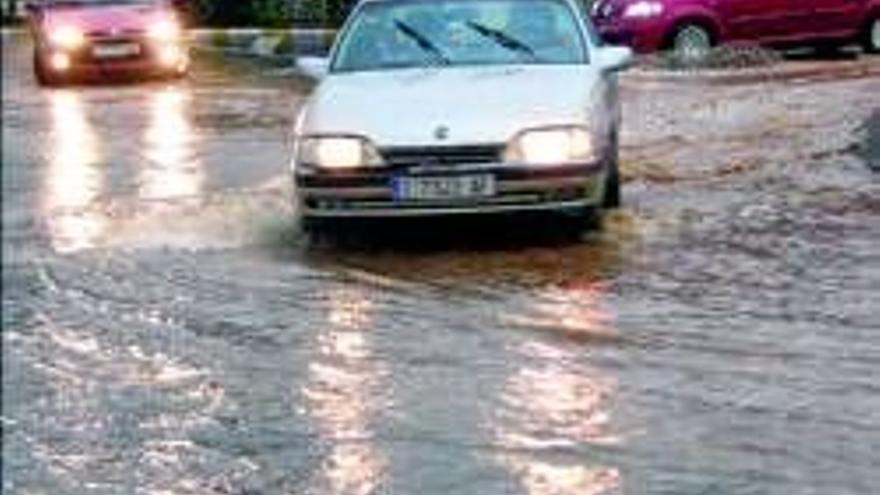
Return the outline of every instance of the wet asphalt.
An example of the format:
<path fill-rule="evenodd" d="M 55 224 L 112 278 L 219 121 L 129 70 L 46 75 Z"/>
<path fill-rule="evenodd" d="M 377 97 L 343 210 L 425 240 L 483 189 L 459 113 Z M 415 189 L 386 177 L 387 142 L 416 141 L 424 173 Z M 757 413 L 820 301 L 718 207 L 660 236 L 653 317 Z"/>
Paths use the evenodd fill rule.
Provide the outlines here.
<path fill-rule="evenodd" d="M 624 79 L 623 163 L 625 207 L 607 216 L 605 230 L 576 241 L 558 238 L 545 223 L 514 219 L 489 225 L 391 226 L 360 232 L 353 239 L 312 242 L 297 232 L 285 177 L 290 122 L 310 87 L 274 68 L 202 55 L 190 80 L 38 90 L 30 74 L 30 46 L 21 36 L 3 36 L 2 191 L 3 493 L 16 494 L 274 495 L 463 494 L 591 495 L 596 494 L 871 494 L 880 486 L 880 179 L 880 59 L 820 61 L 825 70 L 798 78 L 734 83 L 634 76 Z"/>

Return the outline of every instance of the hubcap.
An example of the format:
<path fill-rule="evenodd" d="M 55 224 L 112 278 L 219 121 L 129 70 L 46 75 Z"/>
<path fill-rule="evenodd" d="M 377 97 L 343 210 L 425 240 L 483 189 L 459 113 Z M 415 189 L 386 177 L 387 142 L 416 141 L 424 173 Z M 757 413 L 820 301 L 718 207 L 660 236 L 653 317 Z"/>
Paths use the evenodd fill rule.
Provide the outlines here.
<path fill-rule="evenodd" d="M 688 61 L 696 61 L 705 58 L 711 48 L 711 40 L 707 31 L 701 27 L 695 26 L 687 26 L 676 35 L 675 42 L 675 49 L 681 58 Z"/>
<path fill-rule="evenodd" d="M 871 44 L 874 50 L 880 50 L 880 19 L 875 19 L 873 22 L 870 36 Z"/>

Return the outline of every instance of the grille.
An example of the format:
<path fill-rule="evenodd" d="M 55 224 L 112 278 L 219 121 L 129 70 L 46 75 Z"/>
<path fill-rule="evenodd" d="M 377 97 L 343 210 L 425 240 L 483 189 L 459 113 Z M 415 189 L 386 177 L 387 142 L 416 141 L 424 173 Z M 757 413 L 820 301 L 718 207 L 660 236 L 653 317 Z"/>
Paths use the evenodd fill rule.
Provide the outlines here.
<path fill-rule="evenodd" d="M 454 146 L 432 147 L 405 147 L 385 148 L 379 151 L 386 163 L 392 166 L 437 166 L 467 164 L 481 164 L 497 162 L 500 158 L 501 146 L 497 145 L 481 145 L 479 146 Z"/>
<path fill-rule="evenodd" d="M 115 37 L 99 38 L 91 37 L 87 46 L 76 53 L 73 57 L 80 63 L 98 63 L 140 60 L 149 56 L 150 48 L 149 44 L 145 43 L 143 38 L 129 35 L 116 35 Z M 128 55 L 109 58 L 102 58 L 95 56 L 94 51 L 99 47 L 111 47 L 117 45 L 132 45 L 135 44 L 139 46 L 139 52 Z"/>
<path fill-rule="evenodd" d="M 128 61 L 139 60 L 148 57 L 148 48 L 145 44 L 139 43 L 133 40 L 114 40 L 112 41 L 103 41 L 99 43 L 93 43 L 88 48 L 77 53 L 74 57 L 77 62 L 90 64 L 97 63 Z M 93 51 L 96 45 L 106 46 L 111 45 L 126 44 L 137 43 L 140 47 L 140 52 L 133 54 L 103 59 L 95 56 Z"/>
<path fill-rule="evenodd" d="M 123 29 L 119 30 L 104 29 L 102 30 L 91 30 L 86 34 L 90 38 L 131 39 L 140 37 L 145 34 L 143 29 Z"/>

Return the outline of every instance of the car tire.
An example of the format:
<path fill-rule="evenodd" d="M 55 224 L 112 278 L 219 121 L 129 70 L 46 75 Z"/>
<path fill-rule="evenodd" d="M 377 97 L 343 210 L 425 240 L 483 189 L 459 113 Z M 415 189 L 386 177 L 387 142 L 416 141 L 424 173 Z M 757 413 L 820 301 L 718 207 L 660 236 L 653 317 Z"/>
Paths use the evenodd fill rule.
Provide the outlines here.
<path fill-rule="evenodd" d="M 163 78 L 164 80 L 174 82 L 183 80 L 187 78 L 189 74 L 187 70 L 182 72 L 178 71 L 171 71 L 173 72 L 166 73 Z"/>
<path fill-rule="evenodd" d="M 565 228 L 564 233 L 567 238 L 577 240 L 586 232 L 600 231 L 602 228 L 602 212 L 601 208 L 591 207 L 575 214 L 566 214 L 565 221 Z"/>
<path fill-rule="evenodd" d="M 333 222 L 326 219 L 307 217 L 298 217 L 297 221 L 301 235 L 305 238 L 310 245 L 315 246 L 324 246 L 332 243 L 339 231 L 333 228 Z"/>
<path fill-rule="evenodd" d="M 814 45 L 813 48 L 816 55 L 821 58 L 835 58 L 839 57 L 844 46 L 844 44 L 840 42 L 825 42 Z"/>
<path fill-rule="evenodd" d="M 613 137 L 611 145 L 612 149 L 608 173 L 606 177 L 606 181 L 603 193 L 602 204 L 605 209 L 615 209 L 620 207 L 622 203 L 622 198 L 619 165 L 619 151 L 616 137 Z"/>
<path fill-rule="evenodd" d="M 873 54 L 880 53 L 880 13 L 875 13 L 866 25 L 863 35 L 862 44 L 865 52 Z"/>
<path fill-rule="evenodd" d="M 616 163 L 609 171 L 608 175 L 607 175 L 603 201 L 603 207 L 607 209 L 615 209 L 620 207 L 622 202 L 621 197 L 621 191 L 618 165 Z"/>
<path fill-rule="evenodd" d="M 670 48 L 675 57 L 682 62 L 690 64 L 700 62 L 706 59 L 714 45 L 714 41 L 711 31 L 704 26 L 696 23 L 684 23 L 676 28 L 670 39 Z"/>
<path fill-rule="evenodd" d="M 37 82 L 40 86 L 47 87 L 56 87 L 60 86 L 62 82 L 58 76 L 51 73 L 47 68 L 42 58 L 38 53 L 35 53 L 33 61 L 34 74 Z"/>

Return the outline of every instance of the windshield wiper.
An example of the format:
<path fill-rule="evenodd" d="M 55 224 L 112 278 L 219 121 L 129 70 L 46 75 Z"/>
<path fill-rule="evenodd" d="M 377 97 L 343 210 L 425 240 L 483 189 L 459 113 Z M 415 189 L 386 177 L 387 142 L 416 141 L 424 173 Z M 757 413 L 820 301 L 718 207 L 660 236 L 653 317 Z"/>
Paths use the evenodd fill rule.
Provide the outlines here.
<path fill-rule="evenodd" d="M 533 48 L 527 44 L 505 32 L 497 29 L 491 28 L 475 21 L 467 21 L 466 25 L 479 34 L 491 40 L 500 46 L 509 50 L 515 52 L 529 56 L 532 60 L 539 60 Z"/>
<path fill-rule="evenodd" d="M 408 24 L 398 19 L 394 21 L 394 26 L 409 37 L 425 52 L 433 56 L 436 61 L 443 65 L 449 65 L 450 61 L 435 44 L 421 33 Z"/>

